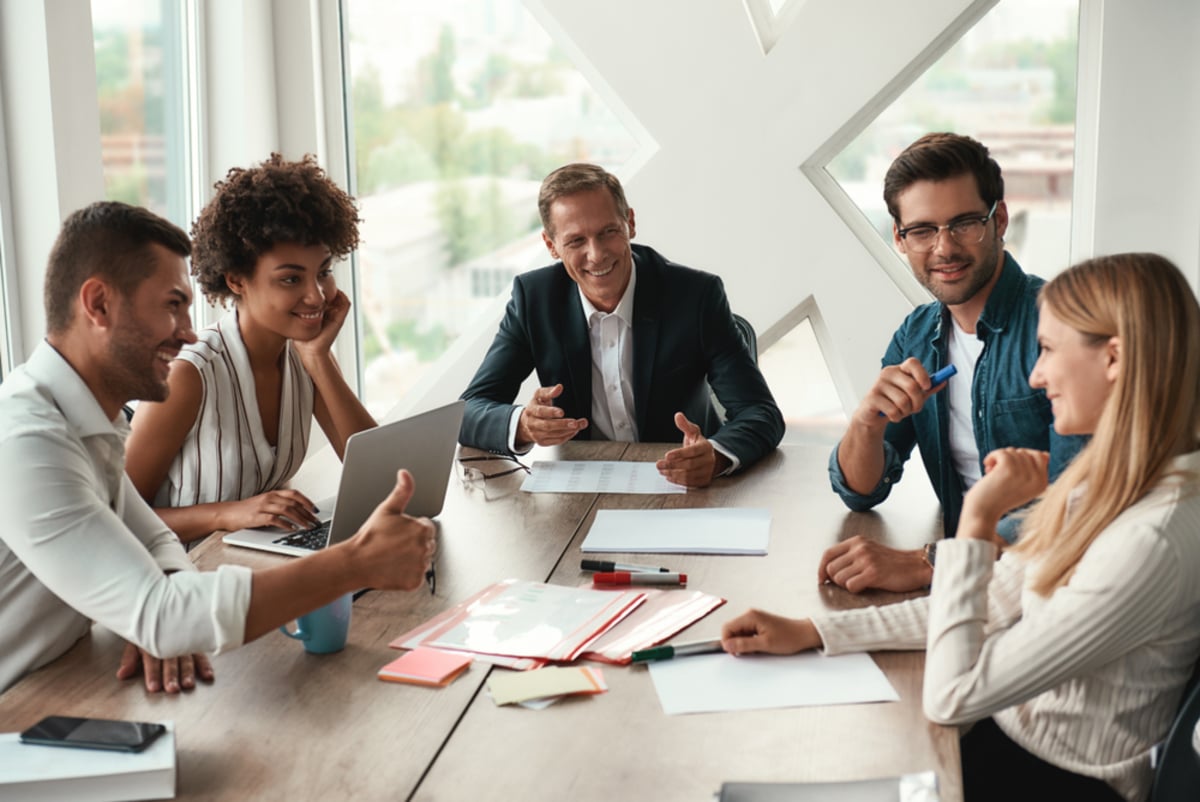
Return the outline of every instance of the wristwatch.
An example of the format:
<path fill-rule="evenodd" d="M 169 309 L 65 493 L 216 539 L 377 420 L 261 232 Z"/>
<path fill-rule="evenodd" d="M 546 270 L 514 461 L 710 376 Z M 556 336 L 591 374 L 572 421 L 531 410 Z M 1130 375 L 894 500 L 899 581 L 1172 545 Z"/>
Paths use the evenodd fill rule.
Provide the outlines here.
<path fill-rule="evenodd" d="M 935 565 L 937 546 L 939 544 L 935 541 L 924 545 L 923 550 L 923 558 L 932 569 Z"/>

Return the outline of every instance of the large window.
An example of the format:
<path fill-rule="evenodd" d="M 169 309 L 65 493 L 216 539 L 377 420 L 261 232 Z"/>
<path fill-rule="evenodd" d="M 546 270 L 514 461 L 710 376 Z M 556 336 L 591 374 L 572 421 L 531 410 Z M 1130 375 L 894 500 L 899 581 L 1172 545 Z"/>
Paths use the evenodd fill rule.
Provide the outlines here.
<path fill-rule="evenodd" d="M 103 167 L 106 197 L 146 207 L 188 229 L 192 214 L 190 171 L 191 159 L 189 107 L 186 79 L 188 60 L 187 10 L 192 4 L 173 0 L 92 0 L 92 8 Z"/>
<path fill-rule="evenodd" d="M 363 331 L 364 399 L 373 413 L 381 416 L 398 401 L 471 321 L 509 289 L 514 274 L 550 261 L 540 237 L 535 197 L 542 177 L 567 161 L 590 160 L 618 173 L 635 149 L 634 140 L 519 0 L 344 0 L 344 16 L 349 34 L 349 90 L 354 162 L 353 185 L 364 219 L 358 260 L 359 292 L 355 300 Z"/>
<path fill-rule="evenodd" d="M 845 431 L 847 420 L 815 332 L 811 318 L 806 318 L 760 355 L 759 366 L 783 415 L 786 426 L 785 443 L 830 446 L 838 442 Z"/>
<path fill-rule="evenodd" d="M 9 312 L 10 287 L 9 272 L 13 267 L 9 258 L 9 250 L 11 246 L 11 234 L 9 178 L 7 167 L 7 146 L 5 140 L 5 123 L 3 111 L 3 97 L 0 95 L 0 382 L 8 374 L 16 356 L 13 352 L 9 326 L 13 319 Z"/>
<path fill-rule="evenodd" d="M 7 220 L 6 187 L 0 183 L 0 381 L 6 376 L 10 369 L 11 359 L 8 331 L 8 300 L 7 263 L 5 257 L 5 253 L 7 246 Z M 6 173 L 0 163 L 0 182 L 6 182 Z M 3 139 L 0 135 L 0 160 L 3 160 Z M 2 126 L 0 126 L 0 134 L 2 134 Z"/>
<path fill-rule="evenodd" d="M 882 179 L 893 158 L 917 137 L 929 131 L 951 131 L 972 136 L 986 145 L 1003 170 L 1010 221 L 1005 246 L 1027 270 L 1049 277 L 1067 266 L 1070 258 L 1078 14 L 1078 0 L 1003 0 L 886 110 L 829 165 L 829 170 L 890 244 L 892 222 L 882 201 Z"/>

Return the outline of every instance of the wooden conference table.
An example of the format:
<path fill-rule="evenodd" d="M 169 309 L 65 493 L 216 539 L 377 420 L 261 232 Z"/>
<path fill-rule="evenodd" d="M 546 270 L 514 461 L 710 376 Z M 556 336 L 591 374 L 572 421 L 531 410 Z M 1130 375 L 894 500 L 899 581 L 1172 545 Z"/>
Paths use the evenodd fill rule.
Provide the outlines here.
<path fill-rule="evenodd" d="M 722 622 L 752 606 L 787 614 L 897 600 L 895 593 L 854 595 L 815 582 L 817 560 L 826 547 L 851 534 L 865 534 L 895 546 L 913 548 L 935 537 L 937 504 L 920 475 L 900 485 L 877 513 L 849 513 L 828 487 L 826 446 L 785 446 L 741 475 L 683 495 L 526 494 L 518 491 L 523 473 L 468 489 L 452 476 L 440 525 L 436 595 L 371 592 L 356 601 L 348 647 L 336 655 L 313 656 L 282 634 L 271 634 L 214 660 L 216 682 L 181 695 L 146 694 L 139 682 L 112 679 L 123 644 L 100 626 L 62 658 L 0 694 L 0 731 L 22 730 L 48 713 L 176 722 L 179 799 L 326 799 L 399 800 L 626 799 L 707 800 L 725 780 L 829 781 L 937 770 L 942 801 L 962 800 L 956 731 L 928 723 L 921 711 L 922 652 L 877 653 L 875 659 L 901 695 L 898 703 L 797 708 L 666 717 L 645 668 L 604 667 L 609 693 L 568 699 L 542 711 L 496 706 L 481 688 L 491 667 L 478 663 L 443 690 L 380 682 L 374 673 L 397 655 L 388 641 L 495 581 L 506 577 L 578 586 L 588 575 L 579 570 L 580 545 L 598 508 L 768 507 L 773 515 L 768 557 L 671 556 L 670 567 L 689 573 L 689 587 L 725 597 L 728 603 L 691 627 L 679 639 L 716 636 Z M 665 451 L 665 445 L 580 442 L 535 452 L 529 458 L 654 460 Z M 265 568 L 287 558 L 233 548 L 211 537 L 192 553 L 201 569 L 227 562 Z M 490 472 L 506 466 L 475 463 Z"/>

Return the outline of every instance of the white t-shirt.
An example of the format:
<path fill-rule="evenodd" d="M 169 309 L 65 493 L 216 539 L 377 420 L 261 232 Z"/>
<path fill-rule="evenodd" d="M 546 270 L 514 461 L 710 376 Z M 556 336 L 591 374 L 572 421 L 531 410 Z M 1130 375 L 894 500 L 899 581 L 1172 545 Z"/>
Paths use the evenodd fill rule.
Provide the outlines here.
<path fill-rule="evenodd" d="M 985 344 L 976 335 L 965 333 L 951 317 L 948 354 L 949 364 L 954 364 L 958 372 L 949 381 L 946 389 L 949 414 L 949 443 L 953 464 L 963 483 L 964 491 L 968 489 L 981 478 L 980 457 L 973 427 L 972 388 L 976 364 Z"/>

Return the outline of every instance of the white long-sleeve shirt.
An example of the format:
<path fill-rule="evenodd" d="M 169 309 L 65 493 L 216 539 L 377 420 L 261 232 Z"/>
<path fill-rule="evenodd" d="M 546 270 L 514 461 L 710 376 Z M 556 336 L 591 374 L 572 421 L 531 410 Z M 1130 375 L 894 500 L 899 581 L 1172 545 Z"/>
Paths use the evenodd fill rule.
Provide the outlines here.
<path fill-rule="evenodd" d="M 968 723 L 991 715 L 1004 732 L 1027 751 L 1066 770 L 1104 780 L 1129 800 L 1145 800 L 1151 783 L 1150 749 L 1166 736 L 1200 652 L 1200 482 L 1200 451 L 1176 459 L 1174 470 L 1194 472 L 1191 478 L 1168 477 L 1146 497 L 1120 515 L 1089 547 L 1068 584 L 1045 598 L 1029 589 L 1034 568 L 1010 552 L 996 562 L 993 544 L 971 540 L 948 540 L 940 544 L 931 596 L 894 605 L 818 615 L 813 619 L 828 652 L 927 648 L 923 704 L 928 717 L 942 724 Z"/>
<path fill-rule="evenodd" d="M 228 565 L 207 573 L 196 572 L 178 540 L 144 502 L 124 472 L 123 438 L 78 374 L 56 350 L 43 341 L 28 360 L 0 383 L 0 508 L 7 518 L 0 530 L 0 693 L 26 673 L 62 655 L 96 621 L 157 656 L 228 650 L 242 643 L 251 587 L 250 569 Z"/>

